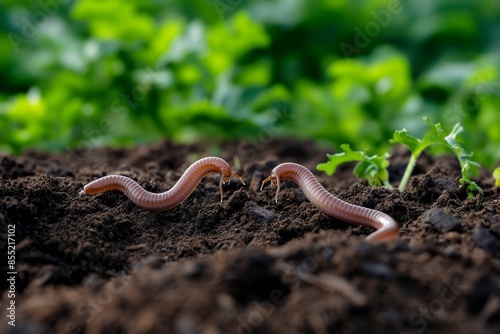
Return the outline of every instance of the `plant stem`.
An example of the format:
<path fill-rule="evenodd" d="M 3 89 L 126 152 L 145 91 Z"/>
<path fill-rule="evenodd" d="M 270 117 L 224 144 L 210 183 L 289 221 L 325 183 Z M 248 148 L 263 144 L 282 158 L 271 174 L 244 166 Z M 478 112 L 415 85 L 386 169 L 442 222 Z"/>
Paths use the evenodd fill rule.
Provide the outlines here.
<path fill-rule="evenodd" d="M 383 183 L 386 188 L 390 190 L 394 189 L 393 188 L 391 184 L 390 184 L 388 180 L 384 180 Z"/>
<path fill-rule="evenodd" d="M 399 191 L 402 192 L 406 189 L 407 184 L 414 168 L 418 157 L 417 155 L 412 154 L 404 174 L 402 179 L 398 188 Z"/>

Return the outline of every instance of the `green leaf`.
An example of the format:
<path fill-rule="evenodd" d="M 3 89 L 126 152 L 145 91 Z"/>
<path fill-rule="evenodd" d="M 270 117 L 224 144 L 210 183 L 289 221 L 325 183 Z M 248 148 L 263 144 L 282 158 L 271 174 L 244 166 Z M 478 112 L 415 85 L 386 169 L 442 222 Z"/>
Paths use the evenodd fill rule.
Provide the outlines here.
<path fill-rule="evenodd" d="M 369 157 L 364 151 L 353 151 L 348 144 L 342 144 L 340 148 L 344 152 L 331 155 L 327 155 L 329 161 L 325 163 L 322 163 L 317 166 L 317 170 L 324 171 L 329 175 L 333 174 L 339 165 L 348 162 L 356 161 L 359 163 L 354 167 L 354 172 L 358 177 L 366 179 L 370 185 L 378 185 L 376 186 L 384 185 L 390 188 L 388 181 L 388 174 L 387 167 L 389 166 L 388 155 L 382 156 L 374 155 Z"/>
<path fill-rule="evenodd" d="M 427 117 L 422 118 L 428 123 L 430 130 L 424 137 L 423 139 L 419 139 L 408 134 L 406 129 L 400 130 L 396 130 L 393 135 L 393 137 L 389 142 L 393 144 L 398 143 L 406 145 L 409 148 L 413 155 L 417 157 L 429 146 L 436 144 L 442 144 L 447 145 L 446 140 L 446 135 L 444 131 L 439 123 L 435 124 L 429 121 Z"/>
<path fill-rule="evenodd" d="M 338 166 L 339 165 L 346 162 L 358 161 L 363 159 L 364 153 L 362 152 L 358 152 L 352 151 L 348 144 L 342 144 L 340 147 L 343 153 L 339 153 L 331 155 L 327 154 L 329 161 L 325 163 L 322 163 L 317 166 L 317 170 L 321 171 L 325 171 L 330 177 L 335 171 Z"/>
<path fill-rule="evenodd" d="M 500 167 L 497 167 L 493 172 L 493 176 L 495 180 L 495 185 L 496 187 L 500 187 Z"/>

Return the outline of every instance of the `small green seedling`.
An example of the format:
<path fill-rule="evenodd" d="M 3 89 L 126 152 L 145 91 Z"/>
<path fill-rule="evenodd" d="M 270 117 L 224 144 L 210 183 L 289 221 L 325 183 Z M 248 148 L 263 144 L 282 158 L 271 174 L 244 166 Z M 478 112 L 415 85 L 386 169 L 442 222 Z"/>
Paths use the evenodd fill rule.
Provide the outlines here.
<path fill-rule="evenodd" d="M 332 175 L 340 164 L 353 161 L 358 161 L 358 162 L 353 171 L 357 177 L 366 179 L 371 186 L 379 186 L 383 184 L 386 188 L 393 189 L 388 180 L 389 176 L 387 169 L 389 165 L 388 159 L 390 155 L 386 153 L 383 157 L 376 155 L 368 156 L 364 151 L 353 151 L 348 144 L 342 144 L 340 148 L 344 152 L 331 155 L 327 155 L 329 161 L 325 163 L 322 163 L 317 166 L 317 170 L 324 171 L 329 175 Z"/>
<path fill-rule="evenodd" d="M 473 155 L 465 152 L 456 139 L 457 135 L 464 130 L 458 122 L 449 134 L 445 133 L 440 124 L 434 124 L 424 117 L 430 129 L 428 133 L 421 139 L 412 136 L 408 134 L 406 129 L 394 131 L 393 137 L 390 141 L 391 144 L 402 144 L 408 147 L 411 152 L 411 157 L 402 179 L 398 188 L 399 192 L 405 190 L 418 158 L 424 150 L 433 145 L 439 145 L 444 146 L 452 151 L 458 159 L 460 164 L 462 176 L 460 180 L 460 184 L 467 184 L 467 189 L 470 197 L 477 193 L 483 194 L 482 190 L 470 177 L 471 167 L 480 167 L 477 163 L 469 159 Z M 329 161 L 318 165 L 317 169 L 332 175 L 339 164 L 351 161 L 358 161 L 358 164 L 354 167 L 354 172 L 358 177 L 367 179 L 370 185 L 383 185 L 391 190 L 392 186 L 388 183 L 388 173 L 387 168 L 389 164 L 388 158 L 389 154 L 382 156 L 374 155 L 369 157 L 364 151 L 352 151 L 348 144 L 343 144 L 340 149 L 344 152 L 328 156 Z M 500 170 L 498 177 L 500 180 Z"/>
<path fill-rule="evenodd" d="M 493 172 L 493 176 L 495 180 L 495 185 L 496 187 L 500 187 L 500 167 L 497 167 Z"/>
<path fill-rule="evenodd" d="M 434 145 L 441 145 L 446 147 L 452 151 L 456 156 L 460 164 L 462 177 L 459 182 L 462 184 L 467 184 L 467 189 L 470 194 L 477 192 L 483 194 L 482 189 L 470 178 L 471 166 L 479 167 L 479 164 L 469 159 L 473 154 L 467 154 L 456 139 L 457 135 L 464 130 L 458 122 L 447 136 L 439 123 L 435 124 L 429 121 L 427 117 L 423 119 L 428 123 L 430 130 L 422 139 L 419 139 L 407 134 L 405 129 L 395 131 L 390 143 L 398 143 L 406 145 L 411 150 L 411 157 L 398 189 L 404 191 L 414 168 L 417 160 L 421 153 L 428 147 Z"/>

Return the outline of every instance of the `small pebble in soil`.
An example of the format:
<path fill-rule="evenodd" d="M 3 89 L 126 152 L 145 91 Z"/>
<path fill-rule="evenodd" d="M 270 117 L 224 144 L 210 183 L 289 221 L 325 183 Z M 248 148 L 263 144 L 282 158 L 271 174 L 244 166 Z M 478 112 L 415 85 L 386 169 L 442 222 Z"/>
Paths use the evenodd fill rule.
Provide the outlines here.
<path fill-rule="evenodd" d="M 441 232 L 457 231 L 461 228 L 461 224 L 460 220 L 453 216 L 444 212 L 443 210 L 436 208 L 431 208 L 423 213 L 423 218 L 424 222 L 429 223 L 434 227 Z"/>
<path fill-rule="evenodd" d="M 280 216 L 271 211 L 260 206 L 254 202 L 250 201 L 245 203 L 245 208 L 254 219 L 265 224 L 268 224 L 278 219 L 279 217 Z"/>
<path fill-rule="evenodd" d="M 479 226 L 474 229 L 473 236 L 473 241 L 481 247 L 496 257 L 500 257 L 500 239 L 491 233 L 486 227 Z"/>

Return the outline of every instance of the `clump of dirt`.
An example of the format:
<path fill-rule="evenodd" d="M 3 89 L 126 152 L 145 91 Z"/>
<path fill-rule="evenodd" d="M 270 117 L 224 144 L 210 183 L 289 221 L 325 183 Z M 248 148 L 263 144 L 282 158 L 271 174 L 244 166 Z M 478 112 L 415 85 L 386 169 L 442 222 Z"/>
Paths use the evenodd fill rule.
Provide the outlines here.
<path fill-rule="evenodd" d="M 301 163 L 313 171 L 331 150 L 304 141 L 276 140 L 265 145 L 226 143 L 217 147 L 206 144 L 178 145 L 167 142 L 130 149 L 104 148 L 53 155 L 30 151 L 18 157 L 0 156 L 0 223 L 3 227 L 1 243 L 7 250 L 7 227 L 15 225 L 16 259 L 16 327 L 8 326 L 10 333 L 324 333 L 340 332 L 353 333 L 440 333 L 445 330 L 460 333 L 499 333 L 500 326 L 500 198 L 491 175 L 483 171 L 476 181 L 486 192 L 471 199 L 459 184 L 460 170 L 455 158 L 422 156 L 406 192 L 368 186 L 351 174 L 352 165 L 343 166 L 331 177 L 315 172 L 322 184 L 339 197 L 349 202 L 386 212 L 399 222 L 401 236 L 399 240 L 382 244 L 369 244 L 364 239 L 373 231 L 334 219 L 312 206 L 297 186 L 290 183 L 283 184 L 278 203 L 274 202 L 275 189 L 268 186 L 260 191 L 260 184 L 276 164 L 287 161 Z M 235 181 L 224 187 L 224 200 L 220 203 L 217 174 L 205 178 L 184 203 L 170 211 L 150 212 L 136 206 L 118 191 L 91 196 L 79 194 L 85 184 L 101 176 L 117 173 L 132 177 L 148 190 L 158 192 L 171 188 L 190 164 L 199 158 L 215 154 L 227 160 L 245 180 L 246 187 Z M 391 181 L 397 185 L 408 158 L 406 151 L 395 151 L 391 160 Z M 9 283 L 4 280 L 1 285 L 5 310 Z M 2 261 L 2 271 L 9 272 L 6 261 Z"/>

